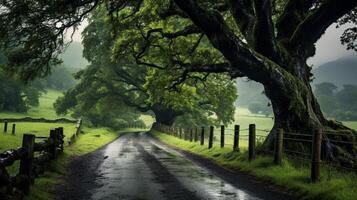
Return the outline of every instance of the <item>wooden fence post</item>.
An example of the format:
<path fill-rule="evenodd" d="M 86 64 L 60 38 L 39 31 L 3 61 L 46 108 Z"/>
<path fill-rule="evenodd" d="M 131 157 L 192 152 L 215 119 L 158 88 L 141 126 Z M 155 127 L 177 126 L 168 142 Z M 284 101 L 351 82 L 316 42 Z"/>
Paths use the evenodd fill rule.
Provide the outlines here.
<path fill-rule="evenodd" d="M 282 129 L 278 129 L 276 132 L 275 139 L 274 156 L 274 164 L 281 165 L 282 163 L 283 146 L 283 138 L 284 130 Z"/>
<path fill-rule="evenodd" d="M 320 171 L 321 153 L 321 148 L 322 134 L 322 130 L 320 129 L 314 131 L 312 151 L 312 155 L 311 172 L 311 180 L 314 184 L 315 183 L 320 181 Z"/>
<path fill-rule="evenodd" d="M 201 136 L 200 140 L 201 138 L 200 144 L 203 145 L 204 145 L 204 135 L 205 129 L 203 126 L 201 129 Z"/>
<path fill-rule="evenodd" d="M 233 150 L 235 151 L 239 151 L 239 135 L 240 127 L 239 125 L 235 125 L 234 128 L 234 141 Z"/>
<path fill-rule="evenodd" d="M 20 189 L 26 194 L 30 193 L 29 192 L 32 176 L 32 167 L 33 163 L 34 151 L 35 135 L 29 134 L 25 134 L 23 135 L 22 148 L 26 151 L 26 155 L 20 160 L 20 165 L 19 174 L 22 180 L 19 186 Z"/>
<path fill-rule="evenodd" d="M 6 133 L 8 128 L 8 121 L 4 121 L 4 133 Z"/>
<path fill-rule="evenodd" d="M 220 143 L 221 141 L 220 147 L 223 148 L 225 143 L 225 126 L 223 125 L 221 125 L 221 139 Z"/>
<path fill-rule="evenodd" d="M 249 148 L 249 161 L 251 161 L 255 159 L 255 148 L 256 132 L 256 128 L 255 124 L 250 124 L 249 127 L 249 142 L 248 146 L 249 144 L 248 150 Z"/>
<path fill-rule="evenodd" d="M 214 127 L 212 126 L 210 126 L 209 141 L 208 147 L 210 150 L 213 146 L 213 142 L 214 132 Z"/>
<path fill-rule="evenodd" d="M 193 128 L 190 128 L 190 142 L 194 141 L 193 140 Z"/>
<path fill-rule="evenodd" d="M 61 150 L 63 151 L 64 147 L 64 139 L 63 141 L 64 135 L 64 131 L 63 127 L 59 127 L 58 129 L 59 133 L 57 133 L 57 141 Z M 78 132 L 80 133 L 80 127 Z M 80 125 L 81 127 L 81 122 Z"/>
<path fill-rule="evenodd" d="M 56 158 L 57 156 L 56 150 L 57 144 L 57 140 L 58 136 L 57 135 L 59 131 L 57 129 L 55 130 L 50 130 L 50 139 L 51 139 L 53 143 L 50 147 L 49 149 L 49 153 L 51 154 L 52 159 Z"/>
<path fill-rule="evenodd" d="M 16 130 L 16 126 L 15 122 L 12 126 L 12 135 L 15 135 Z"/>

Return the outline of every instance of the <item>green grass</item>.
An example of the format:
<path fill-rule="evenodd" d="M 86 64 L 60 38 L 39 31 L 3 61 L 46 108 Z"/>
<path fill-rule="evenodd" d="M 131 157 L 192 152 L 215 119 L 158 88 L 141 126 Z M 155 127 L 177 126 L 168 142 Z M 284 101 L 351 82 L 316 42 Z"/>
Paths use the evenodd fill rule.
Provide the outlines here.
<path fill-rule="evenodd" d="M 53 107 L 53 104 L 59 96 L 63 95 L 60 91 L 52 90 L 47 90 L 47 93 L 43 94 L 39 99 L 39 106 L 30 108 L 27 113 L 4 112 L 0 112 L 0 118 L 17 118 L 28 117 L 39 118 L 43 117 L 47 119 L 55 119 L 61 117 L 72 118 L 68 115 L 66 116 L 57 116 Z"/>
<path fill-rule="evenodd" d="M 357 121 L 345 121 L 347 122 L 343 122 L 343 124 L 350 128 L 357 130 Z"/>
<path fill-rule="evenodd" d="M 357 180 L 356 174 L 352 173 L 345 173 L 334 170 L 329 170 L 325 166 L 322 170 L 322 181 L 317 184 L 310 183 L 309 178 L 310 169 L 309 168 L 308 163 L 300 162 L 293 163 L 294 161 L 284 159 L 282 166 L 276 166 L 272 164 L 273 158 L 269 156 L 258 156 L 257 159 L 252 162 L 247 162 L 247 153 L 232 152 L 231 148 L 224 148 L 222 149 L 216 146 L 211 149 L 207 149 L 207 144 L 201 146 L 197 143 L 188 142 L 166 134 L 155 131 L 151 131 L 152 134 L 164 142 L 209 159 L 224 167 L 232 170 L 243 171 L 253 175 L 265 181 L 272 182 L 276 185 L 286 188 L 293 194 L 304 199 L 344 200 L 351 199 L 356 199 L 357 193 L 357 186 L 355 183 Z"/>
<path fill-rule="evenodd" d="M 146 115 L 141 115 L 140 118 L 145 124 L 148 128 L 149 127 L 154 123 L 155 119 L 155 118 L 150 115 L 148 115 L 144 114 Z"/>
<path fill-rule="evenodd" d="M 92 152 L 116 139 L 120 134 L 120 132 L 127 131 L 114 132 L 108 129 L 104 128 L 84 128 L 83 130 L 84 134 L 81 134 L 74 144 L 70 146 L 66 146 L 64 152 L 55 160 L 51 163 L 51 167 L 50 171 L 46 171 L 40 178 L 35 180 L 35 185 L 32 185 L 30 195 L 25 198 L 27 200 L 44 200 L 53 199 L 53 192 L 54 186 L 62 183 L 63 178 L 66 173 L 69 162 L 76 157 Z"/>
<path fill-rule="evenodd" d="M 258 129 L 269 130 L 273 127 L 274 122 L 273 118 L 269 117 L 266 117 L 262 115 L 255 115 L 251 113 L 248 109 L 244 108 L 237 108 L 236 111 L 235 116 L 235 120 L 232 124 L 227 127 L 233 129 L 234 124 L 239 124 L 242 130 L 248 128 L 249 124 L 256 124 L 256 128 Z M 357 121 L 343 121 L 345 122 L 341 122 L 346 126 L 351 128 L 357 130 Z M 261 131 L 257 131 L 257 134 L 262 134 L 265 133 Z"/>
<path fill-rule="evenodd" d="M 12 123 L 9 123 L 8 128 L 8 133 L 3 133 L 3 128 L 1 123 L 0 142 L 0 152 L 4 152 L 6 150 L 13 149 L 17 147 L 21 147 L 23 134 L 27 133 L 37 135 L 35 136 L 48 137 L 49 135 L 49 131 L 52 129 L 59 127 L 63 127 L 64 129 L 65 141 L 67 141 L 70 136 L 74 133 L 75 129 L 75 124 L 63 123 L 39 123 L 17 122 L 16 125 L 16 134 L 14 135 L 11 134 Z M 18 169 L 18 162 L 15 163 L 15 164 L 7 168 L 9 173 L 13 174 L 17 173 Z"/>
<path fill-rule="evenodd" d="M 65 150 L 58 158 L 51 163 L 50 170 L 45 172 L 41 177 L 35 180 L 35 185 L 32 185 L 30 195 L 24 199 L 31 200 L 45 200 L 52 199 L 53 191 L 53 186 L 61 183 L 66 172 L 68 163 L 74 158 L 96 150 L 101 147 L 109 143 L 118 137 L 122 131 L 130 132 L 133 131 L 138 131 L 138 129 L 128 129 L 115 132 L 109 129 L 103 128 L 84 128 L 83 132 L 73 145 L 68 146 L 68 140 L 75 130 L 75 124 L 65 123 L 42 123 L 16 122 L 16 135 L 11 135 L 12 122 L 8 124 L 8 133 L 6 134 L 2 133 L 3 127 L 2 123 L 0 126 L 0 152 L 21 146 L 23 133 L 35 134 L 37 136 L 49 136 L 49 130 L 58 127 L 63 127 L 65 136 Z M 26 113 L 0 112 L 0 118 L 22 118 L 27 116 L 37 118 L 55 119 L 64 116 L 57 116 L 54 110 L 53 105 L 58 96 L 62 95 L 61 92 L 53 90 L 48 90 L 48 92 L 42 95 L 39 100 L 41 104 L 37 107 L 32 108 Z M 7 168 L 8 172 L 13 175 L 18 172 L 19 164 L 19 160 L 11 166 Z M 147 116 L 143 116 L 143 118 L 148 124 L 153 117 Z M 70 118 L 68 115 L 63 117 Z"/>

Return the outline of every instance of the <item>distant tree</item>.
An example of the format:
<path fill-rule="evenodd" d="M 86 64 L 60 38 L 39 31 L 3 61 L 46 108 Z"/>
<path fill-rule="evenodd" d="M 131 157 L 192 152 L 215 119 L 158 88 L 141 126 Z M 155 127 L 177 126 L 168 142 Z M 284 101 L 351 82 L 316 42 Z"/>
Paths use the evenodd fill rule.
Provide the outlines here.
<path fill-rule="evenodd" d="M 315 94 L 319 101 L 322 109 L 327 116 L 331 118 L 334 118 L 338 120 L 357 120 L 357 85 L 344 85 L 342 89 L 338 91 L 336 86 L 331 83 L 325 83 L 327 82 L 316 85 Z"/>
<path fill-rule="evenodd" d="M 26 112 L 30 107 L 34 107 L 39 105 L 39 98 L 43 90 L 40 88 L 35 86 L 23 84 L 21 81 L 16 79 L 16 77 L 12 77 L 5 73 L 0 66 L 0 111 L 22 112 Z"/>
<path fill-rule="evenodd" d="M 315 95 L 322 96 L 320 95 L 327 96 L 332 96 L 334 95 L 336 90 L 337 90 L 337 86 L 336 86 L 332 83 L 327 82 L 323 82 L 323 83 L 316 84 L 315 87 L 315 92 L 314 90 Z"/>
<path fill-rule="evenodd" d="M 338 87 L 333 84 L 328 82 L 324 82 L 319 84 L 318 83 L 315 87 L 315 91 L 314 92 L 317 98 L 318 99 L 323 112 L 329 117 L 331 117 L 333 112 L 335 112 L 337 108 L 337 103 L 335 97 L 335 93 Z"/>
<path fill-rule="evenodd" d="M 155 115 L 157 121 L 163 124 L 172 125 L 177 117 L 184 115 L 197 123 L 207 122 L 208 117 L 212 123 L 227 123 L 233 120 L 234 112 L 234 104 L 237 94 L 234 82 L 228 79 L 225 75 L 196 73 L 181 79 L 181 71 L 161 70 L 153 68 L 149 69 L 145 66 L 141 66 L 131 59 L 113 59 L 111 56 L 111 48 L 116 48 L 116 40 L 115 35 L 111 34 L 111 28 L 110 24 L 106 23 L 107 17 L 102 10 L 98 10 L 90 19 L 90 23 L 83 33 L 84 55 L 90 63 L 87 69 L 81 71 L 78 75 L 81 82 L 76 88 L 68 93 L 69 96 L 80 96 L 82 102 L 76 101 L 80 104 L 90 104 L 94 105 L 96 101 L 109 96 L 116 97 L 127 105 L 136 109 L 142 112 L 152 111 Z M 64 112 L 62 104 L 70 105 L 74 101 L 63 98 L 63 103 L 57 103 L 58 111 Z M 87 89 L 76 89 L 82 87 Z M 173 80 L 180 80 L 174 83 Z M 92 99 L 97 99 L 93 103 Z M 73 104 L 67 108 L 73 107 Z M 82 98 L 85 96 L 89 98 Z"/>
<path fill-rule="evenodd" d="M 264 104 L 264 102 L 257 102 L 255 103 L 251 103 L 248 107 L 249 111 L 252 113 L 257 114 L 261 114 L 267 116 L 272 115 L 272 110 L 270 106 L 268 105 L 270 104 Z"/>
<path fill-rule="evenodd" d="M 337 100 L 339 104 L 339 108 L 343 110 L 356 112 L 357 114 L 357 85 L 344 85 L 342 89 L 343 90 L 338 91 L 335 96 L 336 96 L 336 100 Z"/>

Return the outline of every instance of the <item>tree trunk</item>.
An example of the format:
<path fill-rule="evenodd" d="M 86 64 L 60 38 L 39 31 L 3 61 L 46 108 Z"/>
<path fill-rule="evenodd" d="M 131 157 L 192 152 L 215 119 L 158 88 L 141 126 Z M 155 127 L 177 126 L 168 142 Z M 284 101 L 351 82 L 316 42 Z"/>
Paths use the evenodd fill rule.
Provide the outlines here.
<path fill-rule="evenodd" d="M 183 112 L 172 110 L 174 109 L 163 107 L 165 106 L 159 105 L 155 105 L 154 107 L 153 105 L 152 111 L 154 112 L 156 120 L 157 123 L 169 126 L 172 126 L 176 118 L 177 117 L 183 114 Z"/>
<path fill-rule="evenodd" d="M 262 147 L 273 151 L 274 145 L 275 130 L 282 128 L 287 132 L 306 134 L 312 134 L 314 130 L 320 128 L 324 130 L 332 130 L 337 132 L 335 133 L 344 132 L 343 136 L 337 136 L 339 141 L 340 140 L 351 142 L 356 141 L 356 131 L 348 128 L 337 122 L 325 118 L 315 97 L 310 86 L 309 73 L 309 67 L 292 66 L 289 71 L 294 75 L 274 77 L 277 79 L 269 83 L 265 83 L 264 86 L 266 94 L 271 101 L 274 113 L 274 125 L 272 130 Z M 336 145 L 328 141 L 330 139 L 336 139 L 336 136 L 326 134 L 324 135 L 323 152 L 323 157 L 340 161 L 344 165 L 353 166 L 357 161 L 356 157 L 357 153 L 357 149 L 353 145 L 347 144 L 340 144 Z M 310 150 L 310 144 L 296 143 L 291 142 L 291 148 L 296 151 L 306 151 L 308 154 Z M 288 135 L 285 137 L 293 137 L 295 136 Z M 305 64 L 305 60 L 299 63 Z"/>

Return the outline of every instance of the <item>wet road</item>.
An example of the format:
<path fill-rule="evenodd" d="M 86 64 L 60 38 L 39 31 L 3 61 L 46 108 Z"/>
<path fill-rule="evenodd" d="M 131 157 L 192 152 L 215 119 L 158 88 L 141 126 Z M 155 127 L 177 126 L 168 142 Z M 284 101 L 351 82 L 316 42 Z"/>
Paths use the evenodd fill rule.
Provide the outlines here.
<path fill-rule="evenodd" d="M 67 186 L 59 189 L 58 199 L 80 199 L 103 200 L 119 199 L 122 200 L 158 200 L 165 199 L 169 200 L 222 199 L 256 200 L 261 199 L 290 199 L 289 197 L 275 192 L 272 192 L 267 188 L 262 187 L 262 183 L 257 183 L 250 181 L 247 184 L 247 177 L 236 175 L 221 169 L 215 170 L 216 166 L 206 167 L 201 163 L 179 151 L 171 148 L 143 133 L 136 134 L 126 134 L 93 155 L 88 156 L 91 158 L 78 161 L 73 167 L 76 167 Z M 240 182 L 239 177 L 243 177 Z"/>

